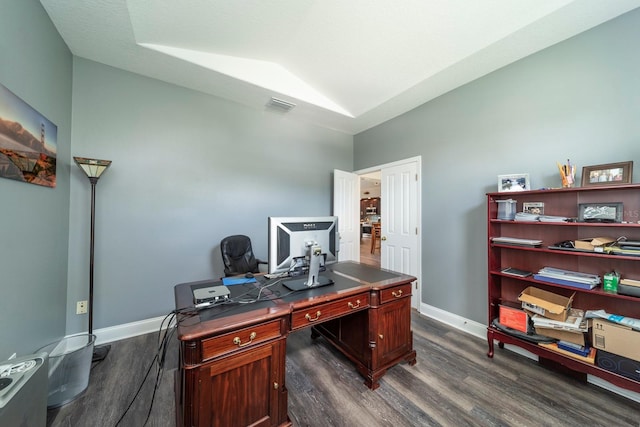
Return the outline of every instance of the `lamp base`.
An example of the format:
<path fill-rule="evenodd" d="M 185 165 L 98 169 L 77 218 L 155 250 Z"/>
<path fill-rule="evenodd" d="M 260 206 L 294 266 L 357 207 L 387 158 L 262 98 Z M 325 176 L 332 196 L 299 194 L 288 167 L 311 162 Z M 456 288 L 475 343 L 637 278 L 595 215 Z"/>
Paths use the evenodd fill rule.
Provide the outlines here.
<path fill-rule="evenodd" d="M 105 359 L 110 350 L 111 346 L 109 345 L 105 345 L 98 347 L 94 347 L 93 355 L 92 358 L 92 363 L 99 362 Z"/>

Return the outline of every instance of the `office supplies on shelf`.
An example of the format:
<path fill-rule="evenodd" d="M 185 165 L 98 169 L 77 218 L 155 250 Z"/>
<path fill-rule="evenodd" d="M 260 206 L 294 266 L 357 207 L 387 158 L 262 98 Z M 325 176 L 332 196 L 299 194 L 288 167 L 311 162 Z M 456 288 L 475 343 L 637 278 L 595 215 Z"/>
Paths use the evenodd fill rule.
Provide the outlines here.
<path fill-rule="evenodd" d="M 572 287 L 579 289 L 589 290 L 594 288 L 598 285 L 594 283 L 585 283 L 568 280 L 561 279 L 552 277 L 548 277 L 537 274 L 534 275 L 534 279 L 545 282 L 567 286 Z"/>
<path fill-rule="evenodd" d="M 571 308 L 565 321 L 556 320 L 545 317 L 538 314 L 533 314 L 532 320 L 534 327 L 539 328 L 539 327 L 544 328 L 565 330 L 573 332 L 588 332 L 588 325 L 584 318 L 584 312 L 583 310 Z"/>
<path fill-rule="evenodd" d="M 597 275 L 549 267 L 544 267 L 533 277 L 537 280 L 574 287 L 582 289 L 592 289 L 600 283 L 600 277 Z"/>
<path fill-rule="evenodd" d="M 539 221 L 542 222 L 565 222 L 569 221 L 569 218 L 561 216 L 541 215 L 539 217 Z"/>
<path fill-rule="evenodd" d="M 557 166 L 560 173 L 563 188 L 569 188 L 573 187 L 575 180 L 575 166 L 571 164 L 569 159 L 567 159 L 567 163 L 564 165 L 560 165 L 560 163 L 557 163 Z"/>
<path fill-rule="evenodd" d="M 582 356 L 573 352 L 569 351 L 559 348 L 557 343 L 549 343 L 551 344 L 543 343 L 537 344 L 557 353 L 563 354 L 563 355 L 591 364 L 595 364 L 596 349 L 592 347 L 588 355 L 586 356 Z"/>
<path fill-rule="evenodd" d="M 539 246 L 542 244 L 542 240 L 530 239 L 519 238 L 503 236 L 498 237 L 493 237 L 492 240 L 495 243 L 499 243 L 515 245 L 534 246 Z"/>
<path fill-rule="evenodd" d="M 539 220 L 539 216 L 540 215 L 527 212 L 519 212 L 515 214 L 515 221 L 524 221 L 535 222 Z"/>
<path fill-rule="evenodd" d="M 527 277 L 532 275 L 532 272 L 518 269 L 510 267 L 501 270 L 502 273 L 519 277 Z"/>
<path fill-rule="evenodd" d="M 557 345 L 559 349 L 560 349 L 574 353 L 584 357 L 588 356 L 592 348 L 588 346 L 581 346 L 565 341 L 558 341 Z"/>

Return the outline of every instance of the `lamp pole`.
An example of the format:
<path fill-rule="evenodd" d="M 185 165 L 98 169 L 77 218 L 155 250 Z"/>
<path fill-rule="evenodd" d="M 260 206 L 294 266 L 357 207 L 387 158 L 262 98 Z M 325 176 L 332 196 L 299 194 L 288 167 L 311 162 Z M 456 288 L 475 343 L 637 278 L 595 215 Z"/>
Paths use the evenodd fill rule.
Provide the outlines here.
<path fill-rule="evenodd" d="M 90 233 L 90 254 L 89 277 L 89 321 L 88 330 L 89 334 L 93 334 L 93 321 L 94 287 L 94 249 L 95 227 L 95 189 L 98 179 L 95 177 L 89 177 L 91 188 L 91 210 Z"/>
<path fill-rule="evenodd" d="M 93 317 L 94 295 L 94 262 L 95 222 L 95 188 L 100 176 L 111 164 L 111 160 L 105 160 L 91 159 L 80 157 L 74 157 L 75 162 L 85 173 L 89 179 L 91 187 L 91 208 L 90 231 L 90 252 L 89 275 L 89 318 L 88 331 L 91 336 L 93 332 Z M 104 360 L 111 346 L 105 345 L 106 346 L 94 347 L 92 362 Z"/>

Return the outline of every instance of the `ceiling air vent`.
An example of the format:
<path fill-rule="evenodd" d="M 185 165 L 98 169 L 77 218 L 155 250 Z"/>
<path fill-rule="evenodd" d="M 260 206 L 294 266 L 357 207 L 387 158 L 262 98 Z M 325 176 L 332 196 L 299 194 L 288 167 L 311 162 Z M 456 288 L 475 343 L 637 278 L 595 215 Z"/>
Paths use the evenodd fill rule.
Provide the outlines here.
<path fill-rule="evenodd" d="M 287 112 L 289 111 L 296 106 L 296 104 L 273 97 L 272 97 L 267 104 L 267 107 L 283 112 Z"/>

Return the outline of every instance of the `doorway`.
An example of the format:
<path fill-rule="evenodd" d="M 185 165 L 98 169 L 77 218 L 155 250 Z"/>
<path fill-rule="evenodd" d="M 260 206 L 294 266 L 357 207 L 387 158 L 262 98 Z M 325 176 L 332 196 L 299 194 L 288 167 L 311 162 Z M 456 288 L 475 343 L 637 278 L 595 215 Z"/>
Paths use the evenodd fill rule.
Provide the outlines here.
<path fill-rule="evenodd" d="M 379 170 L 359 175 L 360 185 L 360 262 L 379 268 L 381 267 L 381 256 L 380 227 L 383 215 L 381 209 L 382 204 L 381 195 L 381 171 Z"/>
<path fill-rule="evenodd" d="M 421 218 L 421 156 L 414 157 L 353 172 L 334 170 L 333 214 L 339 217 L 339 260 L 363 262 L 365 258 L 369 258 L 377 253 L 377 248 L 371 254 L 371 240 L 369 240 L 369 253 L 365 252 L 368 245 L 360 243 L 362 230 L 360 219 L 360 176 L 380 172 L 380 204 L 376 213 L 380 212 L 380 268 L 387 269 L 416 277 L 411 298 L 412 307 L 419 310 L 421 298 Z M 378 261 L 374 256 L 372 262 Z"/>

